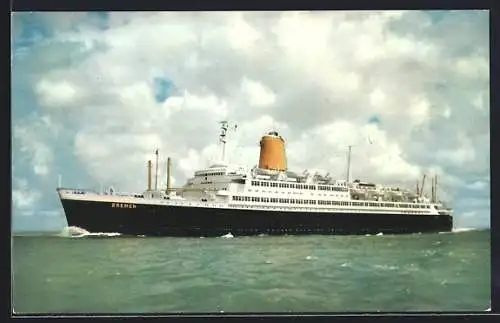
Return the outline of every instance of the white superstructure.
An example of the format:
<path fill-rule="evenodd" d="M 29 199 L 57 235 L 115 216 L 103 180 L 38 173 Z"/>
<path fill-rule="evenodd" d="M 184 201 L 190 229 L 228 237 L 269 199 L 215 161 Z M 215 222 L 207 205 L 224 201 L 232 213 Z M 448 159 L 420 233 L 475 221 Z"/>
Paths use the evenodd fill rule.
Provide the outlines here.
<path fill-rule="evenodd" d="M 69 189 L 58 189 L 61 198 L 109 202 L 126 205 L 142 204 L 169 205 L 192 207 L 205 207 L 262 210 L 277 210 L 285 212 L 366 213 L 425 215 L 451 214 L 452 210 L 444 207 L 442 203 L 437 201 L 434 184 L 432 197 L 428 198 L 421 193 L 355 180 L 349 183 L 344 180 L 337 180 L 315 173 L 304 172 L 300 174 L 286 170 L 286 163 L 280 159 L 284 152 L 274 152 L 285 141 L 274 131 L 267 135 L 270 140 L 280 141 L 277 147 L 267 151 L 265 157 L 261 148 L 261 164 L 274 164 L 282 170 L 257 167 L 250 169 L 244 166 L 228 164 L 224 163 L 228 126 L 227 122 L 222 122 L 222 132 L 220 136 L 222 147 L 222 161 L 204 169 L 197 170 L 181 189 L 174 190 L 167 189 L 168 193 L 161 191 L 148 190 L 139 194 L 122 194 L 111 192 L 101 193 Z"/>

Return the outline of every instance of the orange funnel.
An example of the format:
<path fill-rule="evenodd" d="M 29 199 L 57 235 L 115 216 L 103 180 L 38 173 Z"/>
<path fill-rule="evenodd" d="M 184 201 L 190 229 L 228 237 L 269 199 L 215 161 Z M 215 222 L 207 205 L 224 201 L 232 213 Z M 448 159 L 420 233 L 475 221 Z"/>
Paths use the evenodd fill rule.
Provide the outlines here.
<path fill-rule="evenodd" d="M 285 143 L 283 138 L 276 132 L 271 132 L 264 136 L 263 136 L 260 142 L 260 149 L 259 168 L 280 171 L 286 171 L 287 167 L 285 147 Z"/>

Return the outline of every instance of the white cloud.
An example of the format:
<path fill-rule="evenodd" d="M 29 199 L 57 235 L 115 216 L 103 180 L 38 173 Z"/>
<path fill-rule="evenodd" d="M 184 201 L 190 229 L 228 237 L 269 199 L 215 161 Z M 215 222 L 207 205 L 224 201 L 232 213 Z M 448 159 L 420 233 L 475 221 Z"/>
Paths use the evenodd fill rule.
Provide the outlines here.
<path fill-rule="evenodd" d="M 15 207 L 22 210 L 26 213 L 28 211 L 32 213 L 34 208 L 36 204 L 41 198 L 41 193 L 35 189 L 29 187 L 28 181 L 25 179 L 14 179 L 15 184 L 16 188 L 12 190 L 12 201 Z"/>
<path fill-rule="evenodd" d="M 70 104 L 75 98 L 77 91 L 73 85 L 67 81 L 53 81 L 42 79 L 36 85 L 35 91 L 38 95 L 43 106 L 52 107 L 63 107 L 68 104 Z"/>
<path fill-rule="evenodd" d="M 13 137 L 14 143 L 17 143 L 20 152 L 25 153 L 29 156 L 33 173 L 43 178 L 49 174 L 53 160 L 53 151 L 49 141 L 47 141 L 47 134 L 59 134 L 59 126 L 52 124 L 50 117 L 46 116 L 37 119 L 31 123 L 22 123 L 14 124 L 13 129 Z"/>
<path fill-rule="evenodd" d="M 271 90 L 267 88 L 263 85 L 261 83 L 244 78 L 241 85 L 242 92 L 246 94 L 248 97 L 249 102 L 251 106 L 260 107 L 267 107 L 273 104 L 276 100 L 276 95 Z"/>
<path fill-rule="evenodd" d="M 73 150 L 87 172 L 95 181 L 109 182 L 130 190 L 145 188 L 146 160 L 154 158 L 153 150 L 159 146 L 162 158 L 173 157 L 176 185 L 180 185 L 197 168 L 206 166 L 219 158 L 217 122 L 224 119 L 234 120 L 238 125 L 237 133 L 231 134 L 227 149 L 230 161 L 252 166 L 257 163 L 260 136 L 275 127 L 286 139 L 289 166 L 298 172 L 305 168 L 324 170 L 344 179 L 347 145 L 353 145 L 351 176 L 412 187 L 425 174 L 438 173 L 443 197 L 455 202 L 460 200 L 459 189 L 489 177 L 489 91 L 487 15 L 468 17 L 447 13 L 436 25 L 425 12 L 386 12 L 274 12 L 110 13 L 108 30 L 99 30 L 76 15 L 74 24 L 62 14 L 51 25 L 61 30 L 51 42 L 26 54 L 22 72 L 30 75 L 41 109 L 52 107 L 65 108 L 43 110 L 50 119 L 36 121 L 46 132 L 62 122 L 72 129 L 71 146 L 53 147 L 49 135 L 37 137 L 27 121 L 14 126 L 14 135 L 32 161 L 32 169 L 39 174 L 50 172 L 54 150 Z M 173 81 L 176 91 L 162 104 L 154 100 L 152 78 L 163 75 Z M 55 64 L 76 53 L 83 56 L 69 64 Z M 488 188 L 476 183 L 477 192 L 489 197 Z M 381 123 L 367 125 L 367 121 L 375 114 Z"/>
<path fill-rule="evenodd" d="M 469 189 L 474 190 L 481 190 L 486 189 L 489 187 L 489 183 L 485 181 L 476 181 L 472 183 L 467 185 L 466 187 Z"/>

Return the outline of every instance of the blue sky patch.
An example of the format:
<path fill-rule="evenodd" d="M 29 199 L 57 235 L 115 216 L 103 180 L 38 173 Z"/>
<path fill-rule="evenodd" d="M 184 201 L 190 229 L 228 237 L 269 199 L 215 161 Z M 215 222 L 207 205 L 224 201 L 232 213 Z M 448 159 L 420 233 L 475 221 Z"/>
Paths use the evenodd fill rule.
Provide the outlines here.
<path fill-rule="evenodd" d="M 370 124 L 380 124 L 381 122 L 381 118 L 377 115 L 373 115 L 369 117 L 368 122 Z"/>
<path fill-rule="evenodd" d="M 162 103 L 166 101 L 171 95 L 174 89 L 174 85 L 172 81 L 170 79 L 163 77 L 155 77 L 153 80 L 154 93 L 155 99 L 158 103 Z"/>

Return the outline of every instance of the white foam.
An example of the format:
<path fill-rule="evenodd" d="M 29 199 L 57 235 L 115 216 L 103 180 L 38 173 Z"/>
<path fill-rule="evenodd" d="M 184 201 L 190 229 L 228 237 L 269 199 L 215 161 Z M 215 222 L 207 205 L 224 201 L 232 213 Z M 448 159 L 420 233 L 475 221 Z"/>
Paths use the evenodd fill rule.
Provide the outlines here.
<path fill-rule="evenodd" d="M 377 269 L 386 270 L 396 270 L 400 268 L 397 266 L 381 265 L 374 265 L 373 267 Z"/>
<path fill-rule="evenodd" d="M 90 232 L 82 228 L 75 226 L 70 226 L 63 228 L 63 229 L 59 234 L 59 236 L 64 237 L 71 237 L 80 236 L 85 234 L 89 234 Z"/>
<path fill-rule="evenodd" d="M 75 226 L 70 226 L 65 228 L 64 228 L 59 235 L 59 236 L 64 237 L 76 238 L 91 237 L 114 237 L 122 235 L 120 234 L 122 233 L 112 232 L 90 232 L 82 228 Z"/>
<path fill-rule="evenodd" d="M 478 230 L 479 229 L 473 228 L 453 228 L 452 231 L 454 233 L 466 232 Z"/>
<path fill-rule="evenodd" d="M 116 237 L 121 235 L 121 233 L 113 232 L 100 232 L 92 233 L 93 232 L 85 234 L 84 234 L 76 236 L 73 237 Z"/>
<path fill-rule="evenodd" d="M 383 236 L 383 234 L 384 233 L 380 232 L 375 235 L 377 236 Z"/>
<path fill-rule="evenodd" d="M 317 257 L 313 256 L 308 256 L 307 255 L 306 260 L 312 260 L 319 259 Z"/>
<path fill-rule="evenodd" d="M 229 232 L 228 234 L 221 236 L 221 238 L 226 239 L 234 238 L 234 236 Z"/>

